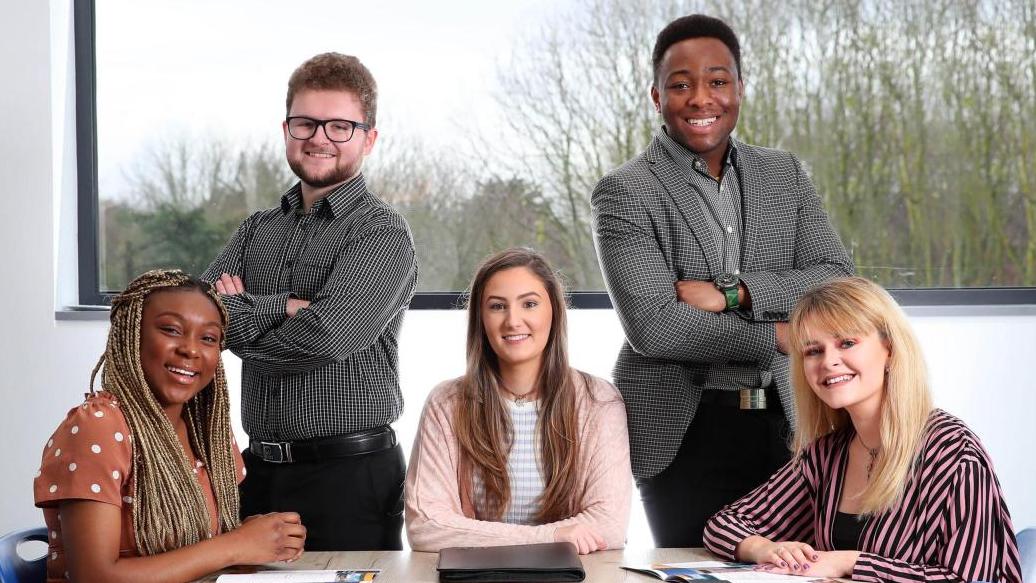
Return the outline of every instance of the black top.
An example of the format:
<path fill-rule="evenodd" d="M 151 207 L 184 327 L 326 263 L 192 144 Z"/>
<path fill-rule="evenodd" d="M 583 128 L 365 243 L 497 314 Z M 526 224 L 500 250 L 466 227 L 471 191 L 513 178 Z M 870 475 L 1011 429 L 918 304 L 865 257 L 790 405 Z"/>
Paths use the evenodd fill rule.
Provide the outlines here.
<path fill-rule="evenodd" d="M 412 236 L 404 217 L 369 191 L 361 174 L 327 194 L 305 211 L 299 182 L 285 193 L 278 207 L 257 212 L 248 217 L 201 278 L 213 282 L 224 273 L 240 275 L 247 292 L 221 296 L 231 318 L 226 333 L 226 346 L 241 358 L 241 414 L 245 431 L 252 440 L 291 441 L 333 437 L 384 426 L 396 420 L 403 409 L 398 370 L 398 336 L 404 314 L 417 285 L 417 268 Z M 288 297 L 312 302 L 289 318 L 286 313 Z"/>
<path fill-rule="evenodd" d="M 858 515 L 845 513 L 838 511 L 834 520 L 832 532 L 832 542 L 835 550 L 859 550 L 859 543 L 862 532 L 866 524 L 866 520 L 860 520 Z"/>

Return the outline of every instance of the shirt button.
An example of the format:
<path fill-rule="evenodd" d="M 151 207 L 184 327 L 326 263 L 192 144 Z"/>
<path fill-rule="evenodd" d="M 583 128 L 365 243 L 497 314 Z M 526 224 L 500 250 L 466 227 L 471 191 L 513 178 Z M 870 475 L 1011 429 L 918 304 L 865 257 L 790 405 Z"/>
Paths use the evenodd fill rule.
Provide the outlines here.
<path fill-rule="evenodd" d="M 733 230 L 732 226 L 727 225 L 726 228 L 727 233 L 732 233 L 733 231 Z"/>

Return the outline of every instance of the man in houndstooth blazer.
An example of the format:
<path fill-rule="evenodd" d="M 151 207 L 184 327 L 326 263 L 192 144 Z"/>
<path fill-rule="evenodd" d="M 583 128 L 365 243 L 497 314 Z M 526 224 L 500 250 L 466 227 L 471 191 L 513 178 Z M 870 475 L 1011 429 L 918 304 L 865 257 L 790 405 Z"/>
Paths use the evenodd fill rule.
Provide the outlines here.
<path fill-rule="evenodd" d="M 797 159 L 790 153 L 744 144 L 731 138 L 743 93 L 738 42 L 732 30 L 721 20 L 695 14 L 672 22 L 659 35 L 654 51 L 655 79 L 650 94 L 665 123 L 643 153 L 602 178 L 591 196 L 595 242 L 606 285 L 627 336 L 614 369 L 614 380 L 627 404 L 633 470 L 658 547 L 700 546 L 704 523 L 712 514 L 761 483 L 790 457 L 786 443 L 793 407 L 786 354 L 786 320 L 797 299 L 811 284 L 854 272 L 852 262 L 833 229 L 810 180 Z M 738 390 L 747 387 L 766 389 L 771 399 L 764 410 L 741 410 Z M 735 276 L 725 283 L 729 296 L 715 282 L 722 275 Z"/>

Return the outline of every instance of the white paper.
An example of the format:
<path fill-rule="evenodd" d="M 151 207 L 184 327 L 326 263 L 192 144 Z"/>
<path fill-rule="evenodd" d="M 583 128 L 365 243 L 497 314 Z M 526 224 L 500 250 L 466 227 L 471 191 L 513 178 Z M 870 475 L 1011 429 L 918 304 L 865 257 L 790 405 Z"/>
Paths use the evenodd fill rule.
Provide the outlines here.
<path fill-rule="evenodd" d="M 379 573 L 379 569 L 365 569 L 361 570 L 310 570 L 288 571 L 268 571 L 249 574 L 228 574 L 220 575 L 217 579 L 217 583 L 338 583 L 358 581 L 363 581 L 363 575 L 367 573 Z"/>

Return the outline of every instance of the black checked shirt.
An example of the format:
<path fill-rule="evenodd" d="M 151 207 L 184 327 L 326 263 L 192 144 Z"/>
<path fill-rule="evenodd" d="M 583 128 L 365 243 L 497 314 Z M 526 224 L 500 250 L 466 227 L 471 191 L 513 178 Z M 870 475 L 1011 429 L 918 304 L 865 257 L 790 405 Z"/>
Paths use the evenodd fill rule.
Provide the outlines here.
<path fill-rule="evenodd" d="M 287 441 L 333 436 L 389 424 L 400 416 L 403 403 L 398 377 L 398 332 L 417 283 L 417 267 L 413 241 L 407 222 L 397 211 L 368 191 L 362 174 L 317 201 L 308 213 L 303 210 L 300 183 L 285 192 L 279 207 L 258 211 L 245 220 L 201 278 L 213 282 L 224 273 L 240 275 L 247 293 L 222 297 L 230 314 L 226 345 L 242 359 L 242 413 L 244 429 L 252 440 Z M 290 319 L 285 310 L 289 296 L 312 302 Z"/>
<path fill-rule="evenodd" d="M 699 155 L 675 141 L 663 127 L 656 132 L 660 142 L 681 172 L 686 182 L 697 195 L 697 202 L 719 248 L 709 251 L 717 254 L 717 265 L 722 265 L 725 273 L 740 275 L 743 225 L 742 214 L 742 194 L 737 163 L 737 143 L 735 139 L 730 139 L 723 170 L 719 182 L 711 175 L 706 161 Z M 724 367 L 710 367 L 703 384 L 704 389 L 732 390 L 748 387 L 768 387 L 773 380 L 770 371 L 760 370 L 758 366 L 731 363 Z"/>

